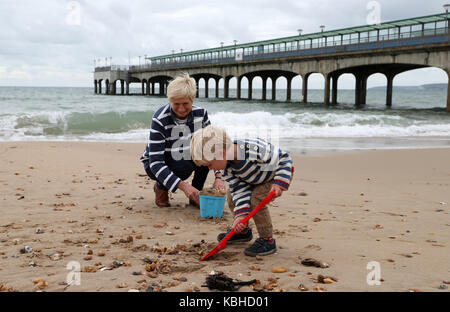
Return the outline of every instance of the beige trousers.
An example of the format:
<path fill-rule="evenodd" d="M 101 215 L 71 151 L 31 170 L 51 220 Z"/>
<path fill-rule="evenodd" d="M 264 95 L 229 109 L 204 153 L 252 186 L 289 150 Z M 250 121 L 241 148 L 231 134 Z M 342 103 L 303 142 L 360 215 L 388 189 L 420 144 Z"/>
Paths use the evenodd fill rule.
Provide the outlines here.
<path fill-rule="evenodd" d="M 272 222 L 268 207 L 264 205 L 253 217 L 253 219 L 257 229 L 259 236 L 263 238 L 271 237 L 273 233 L 273 229 Z M 271 191 L 272 181 L 267 182 L 259 185 L 252 186 L 252 190 L 250 202 L 250 208 L 253 210 L 267 195 Z M 227 195 L 227 200 L 229 208 L 234 216 L 234 210 L 235 206 L 233 202 L 230 190 L 228 190 Z"/>

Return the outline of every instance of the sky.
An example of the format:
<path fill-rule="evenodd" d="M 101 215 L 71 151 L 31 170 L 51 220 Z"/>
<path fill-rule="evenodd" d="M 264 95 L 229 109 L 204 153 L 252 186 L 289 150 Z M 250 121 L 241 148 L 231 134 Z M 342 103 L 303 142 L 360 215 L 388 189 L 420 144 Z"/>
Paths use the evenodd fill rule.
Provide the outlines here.
<path fill-rule="evenodd" d="M 121 1 L 117 0 L 77 1 L 55 0 L 0 0 L 0 86 L 60 86 L 93 87 L 94 58 L 100 65 L 112 58 L 112 64 L 125 65 L 139 63 L 139 56 L 153 56 L 170 54 L 172 50 L 185 51 L 217 47 L 223 42 L 227 45 L 236 40 L 241 43 L 296 35 L 299 28 L 306 34 L 320 31 L 319 25 L 325 25 L 327 30 L 364 25 L 368 23 L 368 17 L 374 16 L 375 11 L 366 7 L 370 1 L 362 0 L 331 1 L 321 0 L 193 0 L 189 1 L 173 0 L 160 1 L 148 0 Z M 380 22 L 445 12 L 442 5 L 447 1 L 433 0 L 424 1 L 414 0 L 378 0 Z M 394 80 L 394 85 L 418 85 L 430 83 L 448 83 L 448 76 L 442 69 L 428 68 L 400 74 Z M 339 80 L 340 88 L 354 88 L 354 78 L 348 74 Z M 373 75 L 368 82 L 368 87 L 387 84 L 383 75 Z M 323 77 L 315 74 L 309 82 L 309 88 L 323 88 Z"/>

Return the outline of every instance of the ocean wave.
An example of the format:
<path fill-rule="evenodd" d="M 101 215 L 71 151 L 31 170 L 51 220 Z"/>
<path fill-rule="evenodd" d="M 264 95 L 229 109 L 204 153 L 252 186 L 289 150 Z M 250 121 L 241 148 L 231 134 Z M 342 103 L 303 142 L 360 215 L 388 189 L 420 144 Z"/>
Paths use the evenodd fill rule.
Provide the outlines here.
<path fill-rule="evenodd" d="M 261 137 L 271 139 L 319 138 L 328 137 L 346 137 L 350 138 L 365 137 L 405 137 L 450 136 L 450 121 L 448 115 L 436 116 L 432 118 L 421 117 L 417 114 L 406 113 L 402 114 L 390 112 L 346 111 L 335 111 L 322 110 L 309 112 L 289 112 L 280 114 L 266 111 L 256 111 L 244 113 L 228 112 L 215 112 L 209 114 L 212 124 L 225 128 L 232 137 Z M 149 127 L 154 110 L 146 111 L 108 111 L 95 113 L 58 111 L 11 114 L 0 115 L 0 141 L 12 140 L 63 139 L 72 140 L 76 139 L 83 140 L 119 140 L 146 141 L 148 136 Z"/>

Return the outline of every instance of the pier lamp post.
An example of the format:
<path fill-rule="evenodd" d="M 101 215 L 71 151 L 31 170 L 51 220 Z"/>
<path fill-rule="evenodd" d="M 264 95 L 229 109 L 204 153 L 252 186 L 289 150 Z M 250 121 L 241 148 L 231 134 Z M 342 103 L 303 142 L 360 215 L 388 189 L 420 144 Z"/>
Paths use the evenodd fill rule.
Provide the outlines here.
<path fill-rule="evenodd" d="M 323 33 L 325 28 L 325 25 L 321 25 L 320 28 L 321 28 L 321 32 Z M 322 39 L 322 47 L 323 45 L 323 40 L 325 39 Z"/>
<path fill-rule="evenodd" d="M 444 9 L 446 12 L 446 31 L 448 34 L 449 30 L 449 24 L 448 13 L 450 9 L 450 4 L 446 4 L 442 6 L 444 7 Z"/>
<path fill-rule="evenodd" d="M 139 67 L 141 64 L 141 56 L 139 56 Z"/>
<path fill-rule="evenodd" d="M 221 50 L 220 54 L 220 58 L 223 58 L 223 50 Z M 223 48 L 224 44 L 224 42 L 220 42 L 221 48 Z"/>
<path fill-rule="evenodd" d="M 110 66 L 112 66 L 112 57 L 109 57 L 110 61 Z"/>
<path fill-rule="evenodd" d="M 107 57 L 105 57 L 105 66 L 107 66 Z"/>
<path fill-rule="evenodd" d="M 300 47 L 300 38 L 303 30 L 301 29 L 297 29 L 298 35 L 299 33 L 299 38 L 297 48 L 299 51 Z"/>

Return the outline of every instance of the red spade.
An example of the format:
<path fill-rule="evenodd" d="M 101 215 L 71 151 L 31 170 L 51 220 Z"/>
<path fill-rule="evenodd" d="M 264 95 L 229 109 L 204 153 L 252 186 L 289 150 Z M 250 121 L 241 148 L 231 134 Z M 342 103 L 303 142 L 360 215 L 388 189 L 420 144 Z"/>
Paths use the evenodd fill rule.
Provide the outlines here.
<path fill-rule="evenodd" d="M 251 211 L 240 223 L 245 223 L 249 221 L 259 210 L 272 200 L 275 194 L 275 191 L 271 191 L 258 205 L 258 206 Z M 231 229 L 231 230 L 208 254 L 204 256 L 201 260 L 202 261 L 210 257 L 226 247 L 226 243 L 235 233 L 233 229 Z"/>

